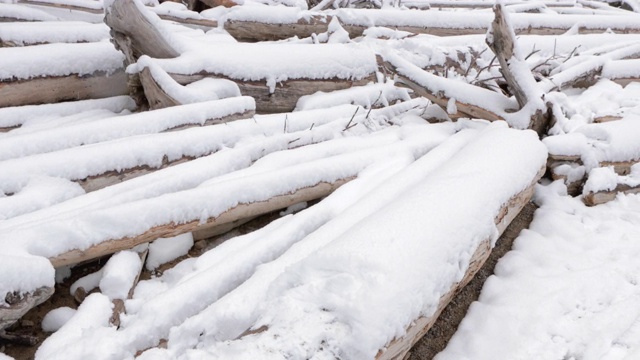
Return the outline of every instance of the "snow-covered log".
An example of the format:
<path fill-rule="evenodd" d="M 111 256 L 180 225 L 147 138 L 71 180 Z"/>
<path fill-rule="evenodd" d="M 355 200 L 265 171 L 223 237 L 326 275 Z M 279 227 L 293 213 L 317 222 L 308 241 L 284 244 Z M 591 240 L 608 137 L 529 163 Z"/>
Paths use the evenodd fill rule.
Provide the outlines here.
<path fill-rule="evenodd" d="M 583 189 L 583 199 L 586 205 L 591 206 L 605 203 L 614 200 L 618 193 L 624 193 L 631 194 L 640 193 L 640 164 L 634 164 L 626 175 L 618 175 L 613 167 L 603 167 L 595 168 L 589 172 L 589 175 Z"/>
<path fill-rule="evenodd" d="M 419 319 L 437 316 L 441 300 L 449 298 L 466 276 L 476 270 L 500 233 L 531 195 L 533 183 L 541 176 L 546 154 L 535 133 L 505 129 L 504 124 L 495 123 L 476 130 L 463 130 L 423 156 L 389 173 L 380 169 L 338 189 L 336 194 L 305 210 L 255 233 L 227 241 L 195 262 L 181 264 L 181 280 L 173 280 L 174 286 L 144 299 L 128 328 L 109 339 L 119 342 L 123 357 L 146 346 L 153 347 L 168 336 L 165 349 L 152 349 L 142 354 L 142 359 L 169 358 L 185 353 L 245 359 L 264 358 L 267 354 L 356 359 L 389 358 L 402 359 L 421 327 L 410 327 L 414 323 L 425 325 Z M 186 307 L 182 298 L 210 298 L 211 305 L 191 302 Z M 171 303 L 171 312 L 154 318 L 153 326 L 146 320 Z M 483 201 L 465 203 L 464 207 L 454 205 L 472 196 Z M 96 341 L 97 337 L 87 336 L 84 341 Z M 450 123 L 430 126 L 448 127 Z"/>
<path fill-rule="evenodd" d="M 109 38 L 109 28 L 103 24 L 94 24 L 77 21 L 49 21 L 47 22 L 0 22 L 0 47 L 24 46 L 53 43 L 97 42 Z"/>
<path fill-rule="evenodd" d="M 26 7 L 16 4 L 1 2 L 0 5 L 0 22 L 24 22 L 47 21 L 58 21 L 60 19 L 52 15 L 40 10 Z"/>
<path fill-rule="evenodd" d="M 108 97 L 127 94 L 126 76 L 122 68 L 124 58 L 121 53 L 115 50 L 110 43 L 99 42 L 100 43 L 50 44 L 24 47 L 4 48 L 0 49 L 0 107 L 59 102 L 60 101 Z"/>
<path fill-rule="evenodd" d="M 423 70 L 396 54 L 390 53 L 384 55 L 385 66 L 390 72 L 398 75 L 400 82 L 405 84 L 418 94 L 441 106 L 451 118 L 467 117 L 483 119 L 492 121 L 497 120 L 504 120 L 507 111 L 517 111 L 517 105 L 501 94 L 463 82 L 433 75 Z"/>
<path fill-rule="evenodd" d="M 427 10 L 371 9 L 340 9 L 322 12 L 306 11 L 302 12 L 296 8 L 279 8 L 264 6 L 249 7 L 241 6 L 232 9 L 224 18 L 224 28 L 237 39 L 245 41 L 259 41 L 280 40 L 296 36 L 300 38 L 309 37 L 313 33 L 322 33 L 327 31 L 329 23 L 336 16 L 351 38 L 361 36 L 368 27 L 375 26 L 387 27 L 416 34 L 426 34 L 440 36 L 453 36 L 485 33 L 493 18 L 492 13 L 481 11 L 439 11 L 437 9 Z M 617 33 L 640 33 L 640 14 L 610 15 L 593 15 L 513 13 L 511 22 L 516 34 L 561 35 L 579 24 L 578 33 L 603 33 L 609 28 Z"/>
<path fill-rule="evenodd" d="M 103 14 L 102 1 L 72 1 L 58 0 L 54 1 L 22 0 L 16 1 L 20 4 L 35 6 L 48 7 L 59 9 L 68 10 L 72 10 L 86 12 L 96 14 Z"/>

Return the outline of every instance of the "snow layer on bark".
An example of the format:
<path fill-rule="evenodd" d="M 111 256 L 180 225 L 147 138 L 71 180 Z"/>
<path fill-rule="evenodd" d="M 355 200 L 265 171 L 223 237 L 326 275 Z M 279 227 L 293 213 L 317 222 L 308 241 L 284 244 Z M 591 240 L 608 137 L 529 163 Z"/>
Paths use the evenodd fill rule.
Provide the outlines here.
<path fill-rule="evenodd" d="M 104 42 L 69 44 L 47 44 L 34 46 L 6 48 L 2 49 L 2 55 L 0 59 L 0 80 L 7 81 L 19 79 L 27 79 L 51 76 L 65 76 L 76 74 L 81 76 L 101 72 L 110 74 L 123 67 L 124 56 L 121 52 L 117 51 L 109 41 Z"/>

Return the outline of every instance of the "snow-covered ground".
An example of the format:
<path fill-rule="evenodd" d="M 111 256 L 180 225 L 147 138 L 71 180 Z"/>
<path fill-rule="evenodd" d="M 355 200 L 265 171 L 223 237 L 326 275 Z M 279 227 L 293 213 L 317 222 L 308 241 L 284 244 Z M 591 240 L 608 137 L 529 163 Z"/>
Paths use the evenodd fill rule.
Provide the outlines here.
<path fill-rule="evenodd" d="M 178 106 L 140 111 L 137 95 L 103 98 L 90 92 L 86 100 L 0 108 L 0 318 L 4 332 L 7 305 L 65 279 L 76 263 L 115 253 L 99 268 L 70 284 L 70 296 L 91 292 L 78 306 L 53 308 L 38 325 L 51 334 L 38 348 L 35 359 L 203 359 L 402 359 L 417 328 L 432 320 L 495 242 L 546 168 L 556 181 L 545 179 L 535 186 L 536 215 L 529 228 L 518 236 L 511 251 L 501 260 L 445 350 L 435 359 L 640 359 L 640 195 L 618 194 L 614 201 L 589 207 L 584 199 L 596 193 L 640 188 L 640 5 L 637 0 L 625 0 L 629 11 L 595 1 L 504 1 L 508 23 L 518 35 L 510 65 L 530 99 L 523 107 L 508 91 L 497 61 L 487 43 L 495 33 L 485 34 L 494 16 L 491 1 L 352 1 L 246 0 L 238 6 L 194 12 L 181 3 L 136 0 L 134 6 L 180 56 L 158 59 L 143 54 L 132 62 L 110 42 L 109 28 L 101 20 L 115 0 L 0 0 L 0 46 L 0 78 L 0 91 L 54 79 L 150 74 L 154 82 Z M 207 247 L 198 257 L 189 257 L 200 232 L 276 210 L 281 216 L 258 230 Z M 256 43 L 238 43 L 229 27 L 235 24 L 285 29 L 314 25 L 315 33 Z M 284 91 L 298 102 L 284 113 L 254 115 L 259 104 Z M 362 83 L 330 92 L 287 93 L 294 83 Z M 547 112 L 554 117 L 540 139 L 529 127 L 533 115 Z M 142 271 L 155 275 L 139 282 Z M 171 261 L 172 268 L 154 272 Z"/>

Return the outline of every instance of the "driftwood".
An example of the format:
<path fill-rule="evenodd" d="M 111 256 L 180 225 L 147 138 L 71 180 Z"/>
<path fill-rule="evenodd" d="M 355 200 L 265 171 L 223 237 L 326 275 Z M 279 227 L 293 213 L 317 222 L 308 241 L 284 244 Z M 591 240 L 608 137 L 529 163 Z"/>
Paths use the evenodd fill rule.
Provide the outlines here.
<path fill-rule="evenodd" d="M 501 4 L 496 4 L 494 7 L 495 18 L 491 25 L 490 34 L 487 38 L 487 43 L 496 56 L 501 66 L 501 71 L 511 91 L 521 108 L 524 108 L 529 102 L 541 100 L 534 97 L 542 97 L 542 91 L 536 92 L 531 89 L 532 86 L 537 86 L 533 75 L 528 69 L 524 61 L 517 59 L 515 55 L 516 43 L 515 33 L 508 23 Z M 529 128 L 535 130 L 541 136 L 546 134 L 546 130 L 550 120 L 548 114 L 548 109 L 544 108 L 535 110 L 530 121 Z"/>
<path fill-rule="evenodd" d="M 34 0 L 18 0 L 18 3 L 28 5 L 34 5 L 38 6 L 49 7 L 68 10 L 82 11 L 94 14 L 102 14 L 104 10 L 100 7 L 95 7 L 83 6 L 76 4 L 78 3 L 73 4 L 53 3 Z M 88 4 L 93 3 L 91 1 L 87 2 Z"/>
<path fill-rule="evenodd" d="M 468 268 L 462 280 L 452 286 L 448 292 L 441 297 L 436 310 L 432 316 L 428 317 L 421 317 L 413 322 L 413 324 L 406 330 L 406 334 L 401 338 L 393 340 L 385 349 L 380 351 L 376 356 L 376 360 L 403 360 L 413 345 L 428 332 L 444 309 L 451 301 L 458 291 L 464 287 L 474 276 L 488 258 L 491 252 L 491 243 L 489 238 L 480 243 L 470 260 Z M 545 172 L 543 167 L 534 179 L 529 187 L 513 197 L 508 203 L 504 205 L 495 219 L 495 223 L 499 234 L 501 235 L 514 218 L 518 215 L 524 206 L 529 202 L 533 195 L 535 185 Z"/>
<path fill-rule="evenodd" d="M 27 313 L 31 309 L 47 300 L 54 292 L 54 287 L 41 287 L 32 292 L 23 294 L 6 294 L 5 301 L 9 306 L 4 306 L 0 305 L 0 331 L 2 331 L 14 323 Z"/>
<path fill-rule="evenodd" d="M 256 112 L 261 113 L 271 113 L 290 112 L 295 109 L 298 99 L 303 96 L 312 94 L 318 91 L 328 92 L 350 88 L 354 86 L 360 86 L 376 81 L 376 75 L 372 74 L 360 80 L 345 80 L 341 79 L 315 80 L 296 79 L 283 81 L 277 84 L 273 93 L 270 90 L 265 81 L 241 81 L 236 79 L 232 79 L 223 75 L 210 73 L 202 73 L 191 75 L 187 75 L 170 73 L 169 75 L 179 84 L 184 85 L 209 77 L 229 79 L 236 82 L 243 96 L 252 96 L 256 102 Z"/>
<path fill-rule="evenodd" d="M 439 16 L 435 21 L 424 20 L 424 25 L 419 26 L 394 23 L 372 19 L 372 24 L 361 24 L 356 22 L 348 16 L 343 16 L 339 13 L 334 15 L 324 14 L 319 12 L 310 16 L 306 14 L 291 22 L 279 23 L 258 22 L 250 18 L 234 17 L 233 11 L 230 18 L 224 23 L 224 28 L 238 40 L 251 42 L 281 40 L 293 37 L 303 38 L 328 31 L 328 24 L 332 21 L 333 17 L 337 17 L 343 27 L 349 34 L 351 38 L 362 36 L 364 32 L 370 25 L 387 27 L 416 34 L 425 34 L 439 36 L 455 36 L 479 34 L 485 34 L 489 23 L 470 26 L 458 26 L 448 25 Z M 571 29 L 575 22 L 553 24 L 549 27 L 539 25 L 534 22 L 528 25 L 524 24 L 514 29 L 516 35 L 561 35 Z M 602 25 L 584 25 L 577 29 L 580 34 L 601 33 L 610 28 L 617 33 L 640 33 L 640 23 L 636 26 L 620 26 L 610 19 L 601 21 Z M 366 17 L 367 12 L 376 10 L 358 9 L 358 14 Z M 485 16 L 484 13 L 477 13 L 469 12 L 466 16 L 472 17 Z M 437 10 L 423 10 L 424 15 L 432 15 L 438 12 Z M 594 23 L 598 24 L 598 15 L 593 15 Z"/>
<path fill-rule="evenodd" d="M 106 11 L 104 22 L 111 28 L 114 45 L 119 49 L 125 53 L 128 64 L 134 63 L 141 55 L 148 55 L 154 58 L 171 58 L 179 56 L 179 52 L 170 44 L 150 22 L 140 10 L 134 1 L 119 0 L 115 0 Z"/>
<path fill-rule="evenodd" d="M 59 102 L 63 101 L 102 98 L 129 94 L 126 84 L 126 74 L 121 70 L 109 75 L 101 72 L 83 76 L 73 75 L 58 77 L 41 77 L 24 80 L 0 81 L 0 107 L 30 105 Z"/>
<path fill-rule="evenodd" d="M 162 237 L 172 237 L 183 233 L 196 231 L 208 227 L 230 223 L 238 220 L 263 214 L 301 202 L 315 199 L 326 196 L 339 187 L 353 178 L 349 177 L 330 183 L 321 182 L 316 185 L 296 190 L 288 194 L 275 196 L 268 200 L 252 203 L 241 203 L 234 207 L 215 217 L 211 217 L 204 221 L 196 220 L 181 224 L 171 223 L 155 227 L 144 233 L 136 236 L 111 240 L 103 242 L 83 250 L 72 250 L 49 259 L 55 268 L 78 263 L 110 254 L 121 250 L 130 249 L 140 244 L 149 242 Z"/>
<path fill-rule="evenodd" d="M 631 186 L 624 184 L 618 184 L 613 190 L 607 191 L 590 192 L 583 197 L 585 204 L 589 206 L 593 206 L 605 203 L 611 201 L 615 199 L 618 193 L 633 194 L 640 193 L 640 185 L 636 186 Z"/>

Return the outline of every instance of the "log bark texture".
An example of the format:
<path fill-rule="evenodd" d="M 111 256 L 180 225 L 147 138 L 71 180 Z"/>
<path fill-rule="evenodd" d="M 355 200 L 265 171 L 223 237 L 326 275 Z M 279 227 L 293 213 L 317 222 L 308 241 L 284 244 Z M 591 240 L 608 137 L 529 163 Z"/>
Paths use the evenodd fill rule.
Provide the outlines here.
<path fill-rule="evenodd" d="M 0 82 L 0 107 L 31 105 L 66 101 L 92 99 L 109 97 L 128 94 L 126 75 L 122 69 L 113 74 L 97 73 L 85 76 L 73 75 L 61 77 L 41 77 L 24 80 L 6 81 Z"/>

